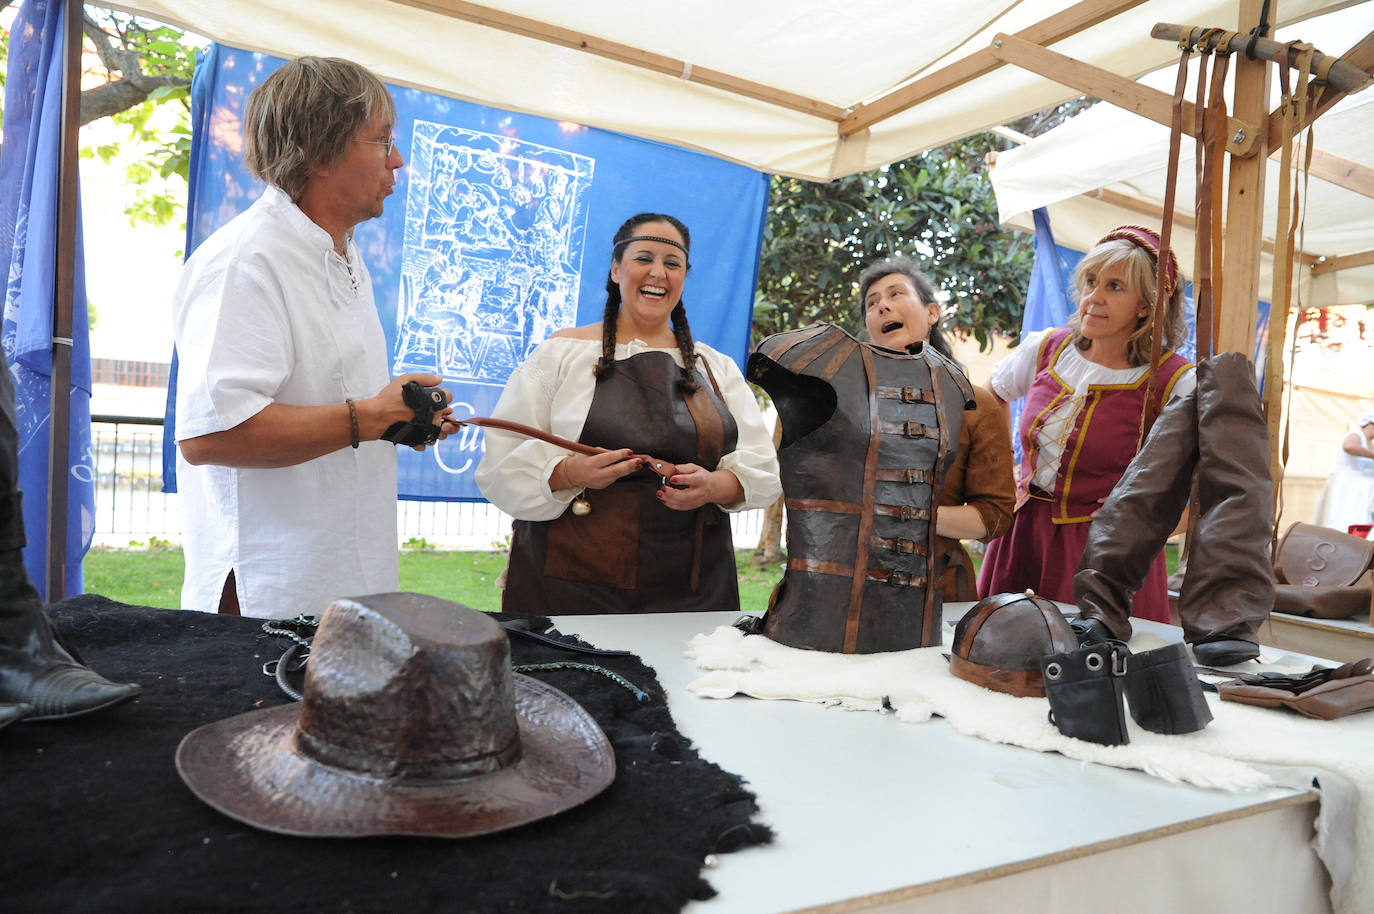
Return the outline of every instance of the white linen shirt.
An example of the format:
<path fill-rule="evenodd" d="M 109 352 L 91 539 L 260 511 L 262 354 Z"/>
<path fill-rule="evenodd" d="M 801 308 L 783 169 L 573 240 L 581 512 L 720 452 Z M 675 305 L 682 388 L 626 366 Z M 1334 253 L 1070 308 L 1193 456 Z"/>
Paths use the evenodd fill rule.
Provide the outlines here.
<path fill-rule="evenodd" d="M 602 341 L 555 337 L 546 340 L 512 373 L 492 415 L 532 426 L 575 441 L 580 437 L 596 389 L 593 368 L 602 353 Z M 580 491 L 572 488 L 553 492 L 548 481 L 556 465 L 570 454 L 567 450 L 542 441 L 492 429 L 484 429 L 485 453 L 474 477 L 484 496 L 501 510 L 520 520 L 545 521 L 559 517 Z M 733 361 L 703 343 L 694 344 L 699 359 L 709 362 L 725 403 L 738 427 L 736 450 L 722 456 L 717 468 L 729 470 L 739 479 L 745 495 L 739 503 L 721 506 L 727 512 L 767 506 L 782 493 L 776 451 L 756 399 Z M 615 357 L 618 362 L 645 351 L 667 351 L 681 368 L 681 354 L 676 348 L 656 349 L 636 339 L 616 346 Z"/>
<path fill-rule="evenodd" d="M 1053 368 L 1062 381 L 1073 389 L 1073 394 L 1061 402 L 1046 418 L 1037 435 L 1039 448 L 1033 470 L 1033 483 L 1046 491 L 1053 491 L 1066 440 L 1075 418 L 1084 405 L 1091 385 L 1132 385 L 1145 374 L 1147 366 L 1112 369 L 1090 361 L 1071 343 L 1064 347 Z M 1027 335 L 1009 355 L 994 366 L 989 379 L 992 388 L 1003 401 L 1012 402 L 1026 395 L 1038 372 L 1038 355 L 1042 340 L 1054 327 Z M 1170 392 L 1169 400 L 1192 393 L 1196 386 L 1196 369 L 1190 366 L 1179 378 Z"/>
<path fill-rule="evenodd" d="M 175 439 L 179 441 L 233 428 L 274 402 L 307 407 L 375 396 L 389 381 L 385 341 L 366 268 L 350 238 L 347 261 L 334 251 L 331 237 L 276 188 L 270 187 L 254 205 L 207 238 L 183 268 L 174 300 L 174 332 L 178 355 Z M 285 468 L 240 468 L 216 465 L 192 466 L 178 452 L 177 471 L 182 500 L 186 567 L 181 602 L 188 609 L 216 612 L 224 582 L 232 569 L 243 615 L 282 618 L 321 613 L 335 598 L 398 590 L 396 446 L 373 440 Z"/>

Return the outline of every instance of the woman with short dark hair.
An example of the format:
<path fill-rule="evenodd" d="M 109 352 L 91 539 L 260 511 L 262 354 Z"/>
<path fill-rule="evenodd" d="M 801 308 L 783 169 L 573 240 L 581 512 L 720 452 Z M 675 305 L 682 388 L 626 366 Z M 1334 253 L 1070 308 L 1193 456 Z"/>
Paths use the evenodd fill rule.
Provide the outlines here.
<path fill-rule="evenodd" d="M 937 548 L 941 554 L 936 566 L 944 569 L 939 580 L 945 602 L 977 600 L 972 560 L 961 539 L 992 540 L 1010 527 L 1015 498 L 1009 426 L 1003 411 L 988 389 L 974 387 L 977 409 L 964 412 L 957 456 L 943 480 L 936 517 Z M 911 351 L 927 344 L 954 362 L 952 351 L 939 328 L 940 308 L 933 283 L 907 259 L 900 257 L 881 260 L 868 266 L 860 276 L 860 301 L 868 334 L 874 343 L 885 348 Z"/>

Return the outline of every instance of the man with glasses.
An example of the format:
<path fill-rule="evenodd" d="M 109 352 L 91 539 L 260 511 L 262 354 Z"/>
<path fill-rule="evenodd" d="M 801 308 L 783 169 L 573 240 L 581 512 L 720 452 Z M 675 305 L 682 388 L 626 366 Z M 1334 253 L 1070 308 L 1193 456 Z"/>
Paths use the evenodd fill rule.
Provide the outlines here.
<path fill-rule="evenodd" d="M 409 374 L 390 379 L 385 342 L 368 275 L 352 236 L 355 225 L 380 215 L 404 161 L 394 144 L 395 102 L 375 74 L 348 60 L 305 57 L 286 63 L 252 92 L 243 110 L 245 164 L 268 185 L 258 202 L 203 241 L 183 270 L 174 301 L 174 330 L 179 359 L 176 430 L 186 566 L 181 605 L 187 608 L 266 617 L 318 614 L 337 597 L 397 590 L 396 447 L 380 438 L 390 426 L 416 417 L 401 395 L 407 381 L 435 387 L 440 376 Z"/>

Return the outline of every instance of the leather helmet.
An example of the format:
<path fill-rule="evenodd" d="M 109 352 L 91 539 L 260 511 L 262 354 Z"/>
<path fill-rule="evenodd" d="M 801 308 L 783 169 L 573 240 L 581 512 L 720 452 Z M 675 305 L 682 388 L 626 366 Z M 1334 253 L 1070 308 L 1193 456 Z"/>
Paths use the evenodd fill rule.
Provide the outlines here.
<path fill-rule="evenodd" d="M 956 625 L 950 662 L 952 674 L 983 687 L 1023 697 L 1046 695 L 1040 670 L 1040 660 L 1045 654 L 1069 652 L 1078 648 L 1078 639 L 1057 604 L 1028 590 L 1023 593 L 1001 593 L 989 596 L 973 606 Z"/>

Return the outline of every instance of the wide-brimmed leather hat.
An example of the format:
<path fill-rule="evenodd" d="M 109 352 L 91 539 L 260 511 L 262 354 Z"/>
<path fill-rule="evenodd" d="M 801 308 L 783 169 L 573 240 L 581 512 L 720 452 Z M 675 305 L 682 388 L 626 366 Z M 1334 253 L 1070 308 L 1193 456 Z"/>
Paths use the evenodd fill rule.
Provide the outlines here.
<path fill-rule="evenodd" d="M 1078 648 L 1077 636 L 1055 603 L 1028 590 L 1022 593 L 1002 593 L 991 595 L 975 604 L 956 624 L 950 660 L 951 673 L 980 686 L 1022 697 L 1046 695 L 1039 661 L 1045 654 L 1069 652 Z"/>
<path fill-rule="evenodd" d="M 196 796 L 224 814 L 257 827 L 287 834 L 317 836 L 407 835 L 465 837 L 511 828 L 567 810 L 597 795 L 613 781 L 616 766 L 609 741 L 590 715 L 567 695 L 536 680 L 512 672 L 507 639 L 500 625 L 484 614 L 452 602 L 416 594 L 394 593 L 339 600 L 326 609 L 313 642 L 301 703 L 246 713 L 196 729 L 183 739 L 175 756 L 178 772 Z"/>

